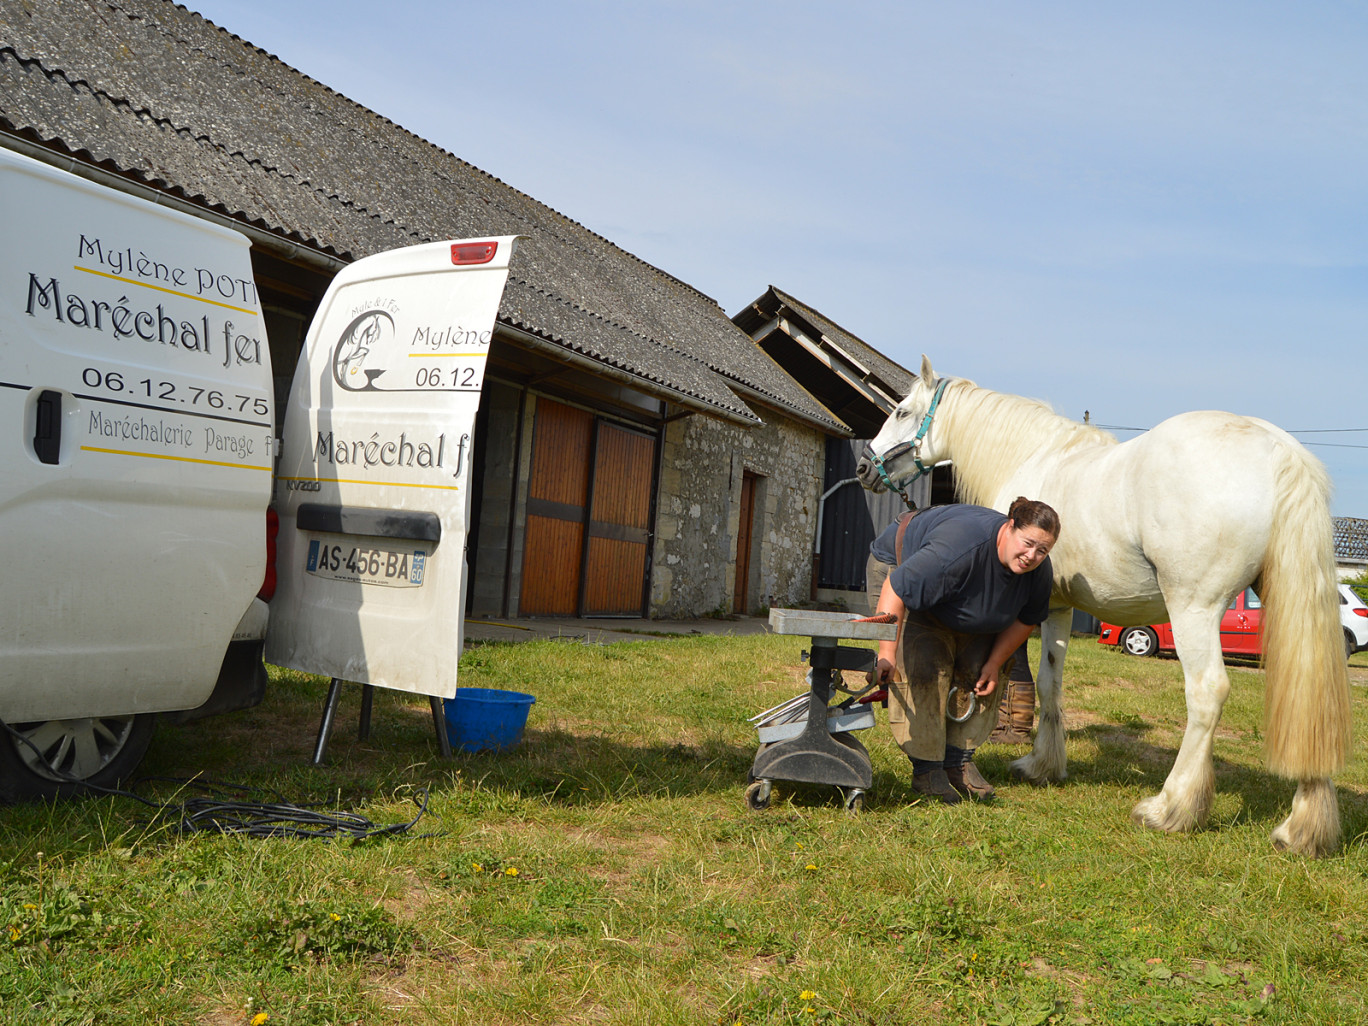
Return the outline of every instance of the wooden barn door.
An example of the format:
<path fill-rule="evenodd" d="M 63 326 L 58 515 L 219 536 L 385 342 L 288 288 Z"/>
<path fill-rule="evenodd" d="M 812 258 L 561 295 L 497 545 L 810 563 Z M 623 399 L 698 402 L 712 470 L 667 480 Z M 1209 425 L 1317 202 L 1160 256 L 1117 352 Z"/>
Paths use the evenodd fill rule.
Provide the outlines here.
<path fill-rule="evenodd" d="M 592 414 L 541 397 L 538 401 L 529 485 L 520 605 L 520 615 L 641 616 L 644 604 L 656 444 L 654 437 L 593 418 Z"/>
<path fill-rule="evenodd" d="M 652 485 L 655 457 L 655 438 L 600 421 L 596 438 L 591 510 L 585 559 L 583 614 L 587 616 L 640 616 L 643 610 L 650 522 Z"/>
<path fill-rule="evenodd" d="M 593 414 L 544 399 L 538 399 L 529 486 L 520 605 L 521 615 L 577 615 L 593 428 Z"/>
<path fill-rule="evenodd" d="M 759 476 L 746 470 L 743 475 L 739 514 L 735 569 L 733 612 L 743 614 L 749 613 L 750 560 L 753 542 L 753 533 L 756 487 Z"/>

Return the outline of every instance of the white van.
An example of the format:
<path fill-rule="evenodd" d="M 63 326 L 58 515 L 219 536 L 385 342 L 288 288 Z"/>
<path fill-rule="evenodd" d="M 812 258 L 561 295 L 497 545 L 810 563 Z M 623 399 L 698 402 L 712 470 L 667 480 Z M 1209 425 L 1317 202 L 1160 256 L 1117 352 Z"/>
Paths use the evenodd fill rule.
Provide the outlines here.
<path fill-rule="evenodd" d="M 128 773 L 144 755 L 155 714 L 221 711 L 259 702 L 265 681 L 261 658 L 268 609 L 257 596 L 267 568 L 267 523 L 274 445 L 271 367 L 246 239 L 234 232 L 97 185 L 9 151 L 0 152 L 0 426 L 0 533 L 4 554 L 0 600 L 0 772 L 0 798 L 10 800 L 71 791 L 73 780 L 105 785 Z"/>
<path fill-rule="evenodd" d="M 472 439 L 491 337 L 516 237 L 429 243 L 368 257 L 343 269 L 324 296 L 295 372 L 277 478 L 270 358 L 246 239 L 237 233 L 98 185 L 0 149 L 0 425 L 0 536 L 5 554 L 0 610 L 0 801 L 69 793 L 124 778 L 142 759 L 157 715 L 180 720 L 254 705 L 265 693 L 264 651 L 276 663 L 343 680 L 407 690 L 437 699 L 454 696 L 462 633 Z M 279 514 L 279 561 L 274 558 L 274 486 Z"/>

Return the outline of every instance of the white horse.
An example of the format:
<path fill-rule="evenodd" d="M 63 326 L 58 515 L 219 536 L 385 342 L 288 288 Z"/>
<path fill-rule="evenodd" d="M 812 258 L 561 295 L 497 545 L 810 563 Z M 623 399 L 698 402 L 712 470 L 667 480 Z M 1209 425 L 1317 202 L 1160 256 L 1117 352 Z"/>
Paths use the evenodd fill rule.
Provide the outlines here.
<path fill-rule="evenodd" d="M 1339 848 L 1339 810 L 1330 775 L 1342 768 L 1350 742 L 1349 686 L 1338 608 L 1327 473 L 1289 434 L 1263 420 L 1219 412 L 1195 412 L 1176 416 L 1123 445 L 1104 431 L 1061 417 L 1041 402 L 989 391 L 963 379 L 938 379 L 924 356 L 919 377 L 869 446 L 856 471 L 867 489 L 899 488 L 939 460 L 952 460 L 962 500 L 1004 510 L 1018 494 L 1048 502 L 1061 517 L 1062 533 L 1051 553 L 1055 585 L 1051 613 L 1042 630 L 1039 728 L 1032 752 L 1012 763 L 1013 773 L 1037 784 L 1066 779 L 1065 733 L 1061 712 L 1061 680 L 1074 606 L 1110 622 L 1128 625 L 1170 621 L 1184 674 L 1188 721 L 1177 757 L 1160 793 L 1142 800 L 1132 812 L 1137 823 L 1167 831 L 1191 830 L 1203 824 L 1214 800 L 1213 738 L 1229 688 L 1218 635 L 1221 616 L 1237 592 L 1252 583 L 1263 604 L 1266 760 L 1270 770 L 1299 782 L 1290 814 L 1271 835 L 1276 848 L 1320 857 Z"/>

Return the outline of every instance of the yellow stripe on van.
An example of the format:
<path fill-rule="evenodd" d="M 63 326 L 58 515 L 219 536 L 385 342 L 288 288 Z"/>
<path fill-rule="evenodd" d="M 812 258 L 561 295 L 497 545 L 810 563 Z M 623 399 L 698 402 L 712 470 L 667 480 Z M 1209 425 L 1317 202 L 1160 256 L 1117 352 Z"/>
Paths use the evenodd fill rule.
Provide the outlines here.
<path fill-rule="evenodd" d="M 342 483 L 390 487 L 413 488 L 437 490 L 448 490 L 459 491 L 459 486 L 454 485 L 450 486 L 407 482 L 379 481 L 364 479 L 352 479 L 305 477 L 276 477 L 280 481 L 316 481 L 320 483 Z"/>
<path fill-rule="evenodd" d="M 255 316 L 259 315 L 258 311 L 212 300 L 141 281 L 120 276 L 80 266 L 74 265 L 75 270 L 150 289 L 163 292 L 190 300 L 202 302 Z"/>
<path fill-rule="evenodd" d="M 80 446 L 81 451 L 138 457 L 244 469 L 270 471 L 270 466 L 259 466 L 170 455 L 120 450 L 86 446 Z"/>

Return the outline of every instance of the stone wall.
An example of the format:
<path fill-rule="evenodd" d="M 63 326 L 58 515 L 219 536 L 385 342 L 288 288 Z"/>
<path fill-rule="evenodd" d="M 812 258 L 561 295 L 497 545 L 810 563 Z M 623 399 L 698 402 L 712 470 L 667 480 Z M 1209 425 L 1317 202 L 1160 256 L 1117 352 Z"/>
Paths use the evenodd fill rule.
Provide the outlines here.
<path fill-rule="evenodd" d="M 652 572 L 650 614 L 659 619 L 732 612 L 735 592 L 735 571 L 743 477 L 747 470 L 757 475 L 749 591 L 750 614 L 764 606 L 793 606 L 810 599 L 813 546 L 825 443 L 822 433 L 764 409 L 765 426 L 748 429 L 698 414 L 669 423 L 664 442 Z"/>

